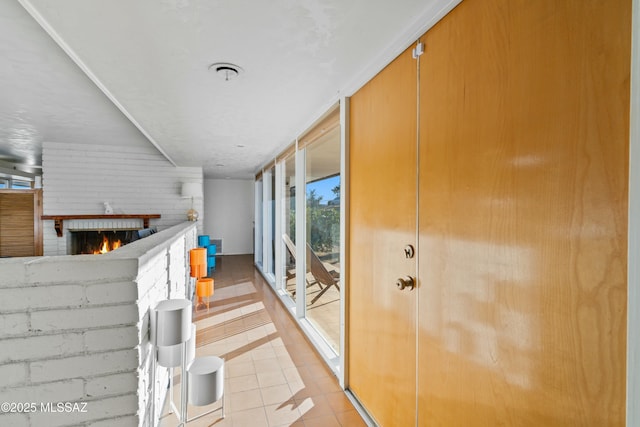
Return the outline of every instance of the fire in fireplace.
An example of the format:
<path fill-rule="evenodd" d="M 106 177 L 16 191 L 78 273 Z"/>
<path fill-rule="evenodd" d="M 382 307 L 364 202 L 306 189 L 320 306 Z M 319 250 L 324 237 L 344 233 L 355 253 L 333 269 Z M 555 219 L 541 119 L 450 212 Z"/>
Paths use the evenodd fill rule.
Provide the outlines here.
<path fill-rule="evenodd" d="M 85 230 L 71 231 L 71 249 L 70 254 L 74 255 L 79 254 L 101 254 L 109 252 L 127 244 L 139 238 L 138 230 L 115 230 L 107 231 Z"/>
<path fill-rule="evenodd" d="M 121 239 L 111 239 L 106 235 L 103 234 L 103 241 L 100 247 L 93 250 L 93 254 L 101 254 L 109 252 L 118 248 L 123 245 Z"/>

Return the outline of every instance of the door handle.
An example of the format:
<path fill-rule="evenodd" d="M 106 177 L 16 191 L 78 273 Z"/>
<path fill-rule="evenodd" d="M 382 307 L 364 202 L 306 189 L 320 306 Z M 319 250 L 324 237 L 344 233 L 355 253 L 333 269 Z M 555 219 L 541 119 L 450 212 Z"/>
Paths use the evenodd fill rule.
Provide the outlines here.
<path fill-rule="evenodd" d="M 398 279 L 397 278 L 396 285 L 399 290 L 404 290 L 408 288 L 408 290 L 413 290 L 415 287 L 415 280 L 413 277 L 409 276 L 405 276 Z"/>

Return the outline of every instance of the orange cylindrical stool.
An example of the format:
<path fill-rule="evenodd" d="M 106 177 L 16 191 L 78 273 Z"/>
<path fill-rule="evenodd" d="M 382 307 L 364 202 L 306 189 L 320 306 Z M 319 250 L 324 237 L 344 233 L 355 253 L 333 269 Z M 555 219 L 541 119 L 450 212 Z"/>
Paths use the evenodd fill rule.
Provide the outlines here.
<path fill-rule="evenodd" d="M 196 248 L 189 251 L 190 259 L 190 265 L 191 269 L 190 273 L 191 277 L 198 279 L 207 275 L 207 248 Z"/>
<path fill-rule="evenodd" d="M 196 311 L 201 308 L 205 308 L 209 309 L 209 299 L 214 293 L 214 279 L 206 277 L 197 280 L 196 285 L 196 295 L 198 299 L 196 306 Z M 203 300 L 206 296 L 206 302 Z"/>

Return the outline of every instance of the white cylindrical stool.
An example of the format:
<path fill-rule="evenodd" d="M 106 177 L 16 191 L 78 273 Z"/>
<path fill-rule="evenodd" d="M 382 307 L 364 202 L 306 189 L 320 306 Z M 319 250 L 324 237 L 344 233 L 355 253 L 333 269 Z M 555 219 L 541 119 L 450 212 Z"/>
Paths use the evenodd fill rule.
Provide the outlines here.
<path fill-rule="evenodd" d="M 164 367 L 173 368 L 181 366 L 182 354 L 182 344 L 178 344 L 171 346 L 158 346 L 158 364 Z M 185 366 L 188 366 L 194 360 L 195 356 L 196 324 L 191 323 L 191 335 L 187 343 L 187 357 Z"/>
<path fill-rule="evenodd" d="M 153 347 L 153 359 L 151 376 L 152 390 L 152 407 L 150 413 L 153 426 L 155 423 L 155 389 L 156 367 L 158 360 L 160 348 L 167 349 L 176 345 L 178 350 L 182 352 L 182 356 L 178 359 L 181 366 L 181 377 L 184 378 L 187 361 L 187 343 L 192 335 L 192 302 L 187 299 L 171 299 L 161 301 L 150 311 L 150 340 Z M 182 423 L 186 417 L 186 387 L 181 387 L 181 410 L 175 414 Z M 169 353 L 163 352 L 163 363 L 172 364 L 175 360 L 167 361 Z"/>
<path fill-rule="evenodd" d="M 221 408 L 214 409 L 191 419 L 186 416 L 187 422 L 194 420 L 217 410 L 222 409 L 222 418 L 224 418 L 224 360 L 215 356 L 205 356 L 196 358 L 187 369 L 187 375 L 188 403 L 195 406 L 203 406 L 211 404 L 222 399 L 222 404 Z"/>
<path fill-rule="evenodd" d="M 190 300 L 186 299 L 172 299 L 160 301 L 153 310 L 150 317 L 151 329 L 150 339 L 153 345 L 158 346 L 171 346 L 186 343 L 191 336 L 192 312 L 192 304 Z"/>
<path fill-rule="evenodd" d="M 157 363 L 161 366 L 170 368 L 169 371 L 169 403 L 171 411 L 177 415 L 181 414 L 181 410 L 177 408 L 174 399 L 174 394 L 173 390 L 174 386 L 174 368 L 178 367 L 182 367 L 183 343 L 171 346 L 159 346 L 157 349 Z M 191 326 L 191 335 L 186 344 L 187 349 L 186 354 L 186 361 L 183 367 L 189 366 L 195 357 L 196 325 L 192 323 Z M 181 375 L 184 379 L 184 375 L 181 370 Z"/>

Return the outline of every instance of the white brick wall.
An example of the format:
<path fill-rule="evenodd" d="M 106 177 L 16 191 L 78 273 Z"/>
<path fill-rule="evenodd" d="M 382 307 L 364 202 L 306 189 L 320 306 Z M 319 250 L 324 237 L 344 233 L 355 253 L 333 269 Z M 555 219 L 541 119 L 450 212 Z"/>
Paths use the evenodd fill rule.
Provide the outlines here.
<path fill-rule="evenodd" d="M 0 365 L 0 376 L 3 380 L 4 385 L 8 387 L 13 385 L 25 383 L 27 381 L 28 373 L 28 367 L 27 363 L 17 363 L 15 364 L 10 364 Z"/>
<path fill-rule="evenodd" d="M 50 413 L 38 412 L 30 414 L 32 426 L 42 426 L 53 427 L 85 425 L 90 424 L 95 420 L 92 414 L 100 414 L 110 422 L 112 418 L 129 415 L 133 413 L 137 410 L 135 394 L 130 394 L 119 396 L 96 400 L 87 402 L 86 412 L 60 413 Z M 106 425 L 114 425 L 115 423 L 108 424 Z"/>
<path fill-rule="evenodd" d="M 4 337 L 9 337 L 15 335 L 20 335 L 26 333 L 29 329 L 29 315 L 25 313 L 14 313 L 10 314 L 4 314 L 0 315 L 0 330 Z"/>
<path fill-rule="evenodd" d="M 0 392 L 0 399 L 4 402 L 34 402 L 39 406 L 41 402 L 76 401 L 82 399 L 84 395 L 84 383 L 82 379 L 53 382 L 40 384 L 39 383 L 37 393 L 31 384 L 12 388 Z M 2 420 L 2 415 L 0 415 L 0 423 Z"/>
<path fill-rule="evenodd" d="M 112 306 L 84 308 L 52 310 L 33 312 L 31 316 L 31 323 L 33 330 L 46 332 L 84 328 L 109 327 L 118 325 L 135 324 L 138 316 L 138 310 L 137 306 L 133 304 Z"/>
<path fill-rule="evenodd" d="M 181 198 L 181 182 L 203 182 L 202 168 L 173 167 L 153 146 L 143 147 L 103 146 L 44 142 L 43 147 L 43 214 L 48 215 L 87 214 L 104 214 L 104 201 L 109 202 L 117 214 L 161 214 L 161 219 L 151 219 L 150 225 L 162 230 L 186 220 L 186 212 L 191 206 L 191 200 Z M 43 242 L 45 255 L 67 255 L 68 235 L 65 229 L 63 237 L 57 237 L 52 221 L 43 221 Z M 104 221 L 87 221 L 75 220 L 63 222 L 66 229 L 70 227 L 98 229 L 104 227 Z M 193 207 L 201 214 L 197 225 L 199 234 L 203 234 L 204 206 L 202 199 L 196 199 Z M 118 228 L 131 228 L 131 221 L 119 220 L 114 225 Z M 134 221 L 134 227 L 142 227 L 141 221 Z"/>
<path fill-rule="evenodd" d="M 189 276 L 188 259 L 188 250 L 197 246 L 197 234 L 194 228 L 192 233 L 185 234 L 183 239 L 177 239 L 173 241 L 166 252 L 148 257 L 142 270 L 150 270 L 138 280 L 139 297 L 138 302 L 140 318 L 139 357 L 138 397 L 139 401 L 138 405 L 146 416 L 140 419 L 140 426 L 147 426 L 147 417 L 151 412 L 151 404 L 155 407 L 153 411 L 157 420 L 162 410 L 167 391 L 168 377 L 168 369 L 158 367 L 154 385 L 151 381 L 152 377 L 151 370 L 152 360 L 151 347 L 149 341 L 149 310 L 155 306 L 158 301 L 166 299 L 185 298 L 187 289 L 192 280 Z M 151 395 L 155 396 L 155 401 L 151 402 Z"/>
<path fill-rule="evenodd" d="M 102 329 L 86 331 L 84 334 L 84 340 L 85 350 L 90 351 L 100 351 L 120 349 L 133 348 L 138 344 L 138 329 L 136 324 L 136 327 L 122 327 L 107 329 Z"/>
<path fill-rule="evenodd" d="M 86 394 L 93 397 L 100 396 L 109 396 L 134 393 L 137 393 L 137 378 L 127 373 L 96 377 L 86 380 L 85 386 Z"/>
<path fill-rule="evenodd" d="M 151 349 L 148 341 L 149 311 L 160 300 L 168 298 L 183 298 L 189 282 L 186 251 L 196 246 L 197 229 L 192 223 L 183 223 L 104 255 L 0 259 L 0 398 L 0 402 L 33 402 L 38 403 L 87 402 L 87 413 L 58 413 L 0 414 L 0 426 L 133 426 L 148 427 L 151 401 Z M 160 367 L 156 375 L 155 415 L 159 415 L 167 392 L 168 370 Z"/>
<path fill-rule="evenodd" d="M 76 333 L 74 334 L 58 334 L 4 339 L 3 344 L 0 348 L 0 362 L 4 363 L 17 361 L 39 359 L 79 353 L 83 351 L 84 347 L 82 333 Z"/>
<path fill-rule="evenodd" d="M 126 417 L 112 418 L 106 420 L 90 423 L 89 422 L 88 427 L 129 427 L 137 425 L 138 420 L 137 417 L 131 416 L 124 416 Z"/>

